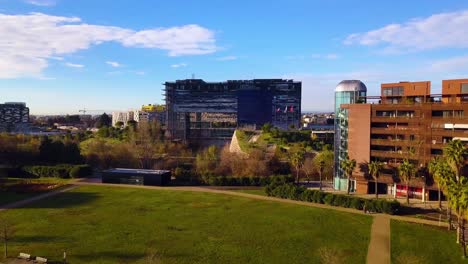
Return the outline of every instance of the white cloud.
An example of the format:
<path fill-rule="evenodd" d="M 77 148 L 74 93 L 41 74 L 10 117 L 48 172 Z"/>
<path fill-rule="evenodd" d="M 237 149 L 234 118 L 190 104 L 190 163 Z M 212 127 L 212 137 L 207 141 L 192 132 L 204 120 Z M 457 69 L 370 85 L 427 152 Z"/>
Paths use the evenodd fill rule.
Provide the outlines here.
<path fill-rule="evenodd" d="M 119 27 L 95 25 L 82 23 L 80 18 L 74 17 L 53 16 L 40 13 L 33 13 L 25 15 L 10 15 L 0 14 L 0 78 L 40 77 L 43 70 L 47 68 L 49 59 L 59 57 L 77 52 L 105 42 L 117 42 L 126 47 L 133 47 L 159 49 L 167 52 L 169 56 L 194 55 L 213 53 L 218 50 L 215 39 L 214 32 L 198 25 L 188 25 L 177 27 L 161 28 L 139 31 Z"/>
<path fill-rule="evenodd" d="M 39 6 L 53 6 L 57 3 L 56 2 L 55 0 L 24 0 L 24 2 L 34 5 Z"/>
<path fill-rule="evenodd" d="M 363 33 L 350 34 L 345 40 L 344 43 L 349 45 L 354 44 L 369 46 L 383 45 L 385 52 L 418 51 L 441 48 L 468 48 L 468 10 L 462 11 L 436 14 L 425 18 L 415 18 L 401 24 L 390 24 L 381 28 Z"/>
<path fill-rule="evenodd" d="M 114 61 L 106 61 L 106 64 L 110 65 L 112 67 L 119 68 L 117 67 L 122 67 L 122 64 L 119 63 Z"/>
<path fill-rule="evenodd" d="M 455 72 L 465 72 L 466 74 L 466 70 L 468 67 L 468 55 L 463 56 L 455 57 L 454 57 L 446 59 L 434 61 L 431 65 L 430 70 L 437 72 L 450 72 L 448 71 Z"/>
<path fill-rule="evenodd" d="M 216 58 L 217 61 L 228 61 L 237 60 L 238 58 L 237 56 L 233 56 L 232 55 L 228 56 L 220 57 Z"/>
<path fill-rule="evenodd" d="M 172 64 L 171 66 L 172 68 L 176 68 L 185 67 L 189 65 L 185 63 L 179 63 L 177 64 Z"/>
<path fill-rule="evenodd" d="M 75 68 L 84 68 L 84 65 L 80 64 L 69 63 L 65 63 L 65 66 Z"/>

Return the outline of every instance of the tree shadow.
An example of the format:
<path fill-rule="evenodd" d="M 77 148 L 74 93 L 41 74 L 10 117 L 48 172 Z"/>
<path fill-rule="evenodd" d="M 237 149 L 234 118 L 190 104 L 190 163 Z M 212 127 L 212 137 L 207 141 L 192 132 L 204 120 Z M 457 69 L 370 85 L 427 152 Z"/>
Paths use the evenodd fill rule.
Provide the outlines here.
<path fill-rule="evenodd" d="M 102 259 L 111 260 L 115 263 L 129 263 L 137 261 L 147 256 L 145 255 L 147 254 L 139 253 L 127 253 L 127 254 L 120 252 L 116 250 L 117 251 L 106 251 L 94 252 L 88 255 L 89 254 L 73 254 L 73 258 L 79 259 L 80 260 L 85 263 L 95 263 L 99 261 L 99 259 Z"/>
<path fill-rule="evenodd" d="M 24 236 L 14 235 L 12 238 L 12 242 L 17 243 L 52 243 L 59 242 L 65 240 L 61 237 L 57 236 L 38 235 L 40 236 Z"/>
<path fill-rule="evenodd" d="M 74 207 L 90 203 L 98 199 L 101 195 L 97 193 L 83 192 L 64 192 L 59 194 L 39 200 L 36 202 L 29 203 L 20 207 L 23 208 L 30 209 L 47 208 L 58 209 L 63 208 L 67 208 Z"/>

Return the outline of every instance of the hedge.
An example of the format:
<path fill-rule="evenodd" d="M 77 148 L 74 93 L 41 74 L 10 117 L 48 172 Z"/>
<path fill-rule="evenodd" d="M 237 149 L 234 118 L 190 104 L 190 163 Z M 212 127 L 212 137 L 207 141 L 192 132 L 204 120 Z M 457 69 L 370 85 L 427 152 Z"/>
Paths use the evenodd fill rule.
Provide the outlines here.
<path fill-rule="evenodd" d="M 26 166 L 21 169 L 27 173 L 31 176 L 40 178 L 41 177 L 69 178 L 77 178 L 90 176 L 92 173 L 92 168 L 88 165 L 81 165 L 59 164 L 61 165 L 49 166 Z"/>
<path fill-rule="evenodd" d="M 274 175 L 276 176 L 260 177 L 232 177 L 220 176 L 216 177 L 216 176 L 209 177 L 205 183 L 212 186 L 266 186 L 273 183 L 278 184 L 283 184 L 295 181 L 293 177 L 288 175 Z"/>
<path fill-rule="evenodd" d="M 266 186 L 265 191 L 268 196 L 278 197 L 285 199 L 290 199 L 323 204 L 340 207 L 351 208 L 361 210 L 366 209 L 366 211 L 379 213 L 392 214 L 390 215 L 397 214 L 401 206 L 399 202 L 395 200 L 391 201 L 374 199 L 367 199 L 340 194 L 326 193 L 316 190 L 311 190 L 307 189 L 302 186 L 298 186 L 292 183 L 287 183 L 279 184 L 274 182 Z"/>

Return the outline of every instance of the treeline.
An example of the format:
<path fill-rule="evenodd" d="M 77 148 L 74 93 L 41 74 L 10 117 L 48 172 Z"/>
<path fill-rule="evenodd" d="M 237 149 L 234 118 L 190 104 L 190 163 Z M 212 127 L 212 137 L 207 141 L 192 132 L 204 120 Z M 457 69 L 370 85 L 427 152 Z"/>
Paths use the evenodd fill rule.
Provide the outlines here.
<path fill-rule="evenodd" d="M 45 136 L 41 137 L 36 136 L 18 135 L 0 134 L 0 163 L 12 166 L 34 164 L 41 163 L 45 164 L 64 163 L 78 164 L 84 161 L 83 160 L 80 154 L 79 141 L 74 139 L 70 136 L 57 137 L 53 138 Z"/>

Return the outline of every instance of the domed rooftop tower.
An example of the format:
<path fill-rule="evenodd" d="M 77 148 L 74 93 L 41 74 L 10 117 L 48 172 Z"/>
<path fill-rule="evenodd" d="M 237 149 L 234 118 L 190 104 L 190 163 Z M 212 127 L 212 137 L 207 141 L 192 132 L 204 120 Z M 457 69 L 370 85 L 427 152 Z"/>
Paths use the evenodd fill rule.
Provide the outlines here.
<path fill-rule="evenodd" d="M 347 184 L 346 176 L 341 168 L 340 164 L 348 155 L 348 113 L 347 109 L 342 109 L 339 107 L 343 104 L 366 103 L 367 88 L 365 84 L 359 80 L 343 80 L 335 87 L 335 129 L 334 152 L 335 156 L 334 173 L 334 188 L 338 190 L 347 190 Z M 351 192 L 354 187 L 351 185 Z"/>

